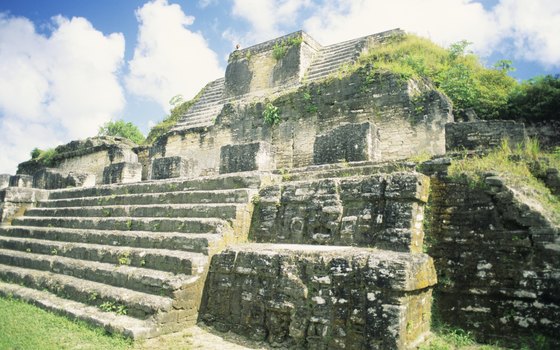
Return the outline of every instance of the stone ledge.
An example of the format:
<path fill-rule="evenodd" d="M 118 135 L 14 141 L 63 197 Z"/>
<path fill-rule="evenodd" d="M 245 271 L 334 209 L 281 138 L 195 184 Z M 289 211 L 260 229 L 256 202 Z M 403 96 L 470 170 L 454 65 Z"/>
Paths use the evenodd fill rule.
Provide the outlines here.
<path fill-rule="evenodd" d="M 326 348 L 330 349 L 359 348 L 379 348 L 406 349 L 424 337 L 429 330 L 431 288 L 436 282 L 435 272 L 431 258 L 424 254 L 399 253 L 370 249 L 332 246 L 278 245 L 270 244 L 244 244 L 231 247 L 224 252 L 213 257 L 208 275 L 207 286 L 200 315 L 203 321 L 221 331 L 232 331 L 255 340 L 267 340 L 271 345 L 286 348 Z"/>

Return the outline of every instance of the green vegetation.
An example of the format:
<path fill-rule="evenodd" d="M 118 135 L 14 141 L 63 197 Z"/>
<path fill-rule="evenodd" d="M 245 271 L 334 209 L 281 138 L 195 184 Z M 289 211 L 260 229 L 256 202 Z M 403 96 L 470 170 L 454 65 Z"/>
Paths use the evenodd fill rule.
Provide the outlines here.
<path fill-rule="evenodd" d="M 73 322 L 66 318 L 58 316 L 26 303 L 9 298 L 0 298 L 0 345 L 0 349 L 40 349 L 44 350 L 73 349 L 129 349 L 132 345 L 131 341 L 118 336 L 109 336 L 101 328 L 93 328 L 81 322 Z"/>
<path fill-rule="evenodd" d="M 550 167 L 560 169 L 560 157 L 558 153 L 548 153 L 541 151 L 538 142 L 534 140 L 529 140 L 523 145 L 512 147 L 505 139 L 499 148 L 492 150 L 487 155 L 469 156 L 465 155 L 464 159 L 454 160 L 448 170 L 450 176 L 457 179 L 466 178 L 473 187 L 484 186 L 484 176 L 488 173 L 495 173 L 504 179 L 508 185 L 512 186 L 522 194 L 539 202 L 551 219 L 560 223 L 560 199 L 552 194 L 540 179 L 544 176 L 546 169 Z"/>
<path fill-rule="evenodd" d="M 262 111 L 262 116 L 265 122 L 270 125 L 272 126 L 280 122 L 280 113 L 279 108 L 273 105 L 272 103 L 268 102 L 265 106 L 263 113 Z"/>
<path fill-rule="evenodd" d="M 384 71 L 390 71 L 397 74 L 404 80 L 427 77 L 443 92 L 453 101 L 455 112 L 462 113 L 471 108 L 480 117 L 484 119 L 497 118 L 506 105 L 510 93 L 517 85 L 516 81 L 507 75 L 508 71 L 512 69 L 510 61 L 501 61 L 492 69 L 485 68 L 476 56 L 466 51 L 470 43 L 465 40 L 451 45 L 449 49 L 445 49 L 424 38 L 408 34 L 395 36 L 383 45 L 379 45 L 360 57 L 358 61 L 353 67 L 345 68 L 349 73 L 361 67 L 365 68 L 366 82 L 373 82 L 377 73 Z"/>
<path fill-rule="evenodd" d="M 278 60 L 282 59 L 286 54 L 289 48 L 293 46 L 299 46 L 303 42 L 303 38 L 300 36 L 293 36 L 295 37 L 288 38 L 276 43 L 273 47 L 272 53 L 274 58 Z"/>
<path fill-rule="evenodd" d="M 137 144 L 141 144 L 144 142 L 145 138 L 137 126 L 130 122 L 126 122 L 123 120 L 118 120 L 116 121 L 109 121 L 99 128 L 98 136 L 113 136 L 122 137 L 128 139 Z"/>
<path fill-rule="evenodd" d="M 128 311 L 125 305 L 119 304 L 115 302 L 111 301 L 106 301 L 99 305 L 99 309 L 106 312 L 113 312 L 117 314 L 118 315 L 125 315 L 129 312 Z"/>
<path fill-rule="evenodd" d="M 118 258 L 118 264 L 121 265 L 130 265 L 132 261 L 131 257 L 130 256 L 130 252 L 128 251 L 124 251 Z"/>
<path fill-rule="evenodd" d="M 58 153 L 54 148 L 50 148 L 46 150 L 42 150 L 37 148 L 34 148 L 31 152 L 31 156 L 32 160 L 35 160 L 41 164 L 48 167 L 56 165 L 55 164 L 55 158 L 58 154 Z"/>
<path fill-rule="evenodd" d="M 553 76 L 549 75 L 534 78 L 522 83 L 511 92 L 505 108 L 502 112 L 502 118 L 518 118 L 527 121 L 560 120 L 560 114 L 557 112 L 560 111 L 560 75 Z"/>
<path fill-rule="evenodd" d="M 169 131 L 176 125 L 179 120 L 198 100 L 204 92 L 205 88 L 203 88 L 194 98 L 188 101 L 184 101 L 183 97 L 180 95 L 173 97 L 170 101 L 170 103 L 173 107 L 170 112 L 170 114 L 152 128 L 149 132 L 144 143 L 147 144 L 151 144 L 157 139 Z"/>

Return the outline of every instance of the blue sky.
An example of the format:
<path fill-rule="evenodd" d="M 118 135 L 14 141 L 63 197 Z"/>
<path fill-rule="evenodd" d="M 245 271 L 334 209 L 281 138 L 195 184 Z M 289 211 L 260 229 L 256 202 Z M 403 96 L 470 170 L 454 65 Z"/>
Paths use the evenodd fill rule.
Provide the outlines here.
<path fill-rule="evenodd" d="M 463 39 L 473 42 L 472 48 L 489 65 L 502 58 L 512 59 L 517 70 L 511 75 L 521 80 L 542 74 L 560 73 L 560 3 L 556 0 L 384 0 L 90 0 L 0 0 L 0 131 L 0 173 L 14 173 L 17 164 L 29 158 L 29 153 L 33 147 L 47 148 L 76 139 L 95 135 L 99 126 L 109 120 L 122 118 L 135 123 L 146 133 L 150 126 L 162 119 L 169 110 L 168 101 L 178 93 L 190 99 L 208 82 L 223 75 L 229 53 L 238 42 L 243 48 L 302 28 L 324 45 L 398 27 L 425 36 L 444 46 Z"/>

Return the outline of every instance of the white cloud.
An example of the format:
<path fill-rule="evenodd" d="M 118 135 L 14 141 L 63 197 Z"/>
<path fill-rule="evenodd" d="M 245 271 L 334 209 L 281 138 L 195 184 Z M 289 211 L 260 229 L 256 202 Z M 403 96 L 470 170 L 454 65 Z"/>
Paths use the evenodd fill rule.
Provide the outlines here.
<path fill-rule="evenodd" d="M 493 9 L 485 9 L 477 0 L 393 0 L 388 2 L 380 0 L 324 0 L 319 4 L 315 4 L 316 10 L 313 15 L 304 21 L 304 29 L 324 44 L 329 44 L 398 27 L 407 31 L 428 37 L 437 43 L 445 46 L 464 39 L 474 43 L 472 47 L 476 53 L 485 56 L 499 50 L 516 57 L 538 62 L 546 66 L 560 67 L 560 41 L 557 37 L 560 32 L 560 3 L 556 0 L 501 0 Z"/>
<path fill-rule="evenodd" d="M 33 23 L 27 19 L 0 14 L 0 129 L 2 133 L 0 140 L 0 172 L 14 172 L 16 164 L 29 158 L 29 153 L 33 147 L 52 147 L 59 143 L 95 135 L 99 126 L 114 117 L 122 110 L 124 103 L 123 93 L 116 75 L 123 62 L 124 50 L 124 37 L 120 34 L 104 35 L 98 31 L 84 18 L 67 19 L 62 17 L 53 18 L 52 33 L 48 36 L 36 33 Z"/>
<path fill-rule="evenodd" d="M 175 4 L 169 5 L 166 0 L 153 0 L 137 10 L 137 18 L 140 23 L 138 40 L 133 58 L 129 63 L 130 72 L 126 79 L 126 86 L 131 93 L 151 99 L 160 104 L 167 111 L 169 107 L 169 101 L 174 95 L 182 94 L 187 99 L 192 97 L 208 82 L 223 75 L 223 71 L 220 67 L 216 53 L 210 49 L 205 39 L 201 34 L 190 31 L 186 28 L 194 22 L 194 17 L 185 15 L 180 6 Z"/>
<path fill-rule="evenodd" d="M 481 4 L 467 0 L 394 0 L 390 1 L 374 0 L 325 0 L 324 4 L 320 6 L 315 14 L 304 22 L 304 29 L 324 44 L 329 44 L 394 28 L 400 28 L 430 38 L 437 43 L 445 45 L 464 39 L 475 43 L 473 47 L 477 52 L 488 53 L 498 40 L 493 33 L 496 29 L 493 13 L 486 12 Z"/>
<path fill-rule="evenodd" d="M 531 1 L 519 0 L 502 0 L 495 9 L 503 36 L 513 40 L 514 51 L 517 57 L 532 61 L 539 62 L 548 67 L 560 67 L 560 41 L 557 36 L 560 32 L 560 2 L 553 0 L 535 0 Z"/>
<path fill-rule="evenodd" d="M 234 33 L 229 29 L 224 32 L 224 38 L 239 38 L 239 41 L 245 46 L 250 45 L 286 34 L 285 30 L 296 23 L 301 10 L 311 5 L 311 0 L 234 0 L 232 11 L 233 15 L 241 18 L 247 21 L 251 25 L 251 29 L 248 34 L 242 35 Z"/>

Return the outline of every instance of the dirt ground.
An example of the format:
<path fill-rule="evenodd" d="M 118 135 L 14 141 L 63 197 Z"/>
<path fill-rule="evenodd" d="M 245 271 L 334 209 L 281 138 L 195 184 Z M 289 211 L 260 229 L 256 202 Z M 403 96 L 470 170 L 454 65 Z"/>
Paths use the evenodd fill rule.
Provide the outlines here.
<path fill-rule="evenodd" d="M 138 350 L 186 350 L 197 349 L 220 350 L 244 350 L 251 349 L 268 350 L 272 349 L 264 344 L 250 341 L 244 338 L 230 332 L 226 333 L 221 333 L 204 326 L 194 326 L 183 331 L 162 336 L 155 338 L 142 341 L 135 343 L 133 349 Z"/>

